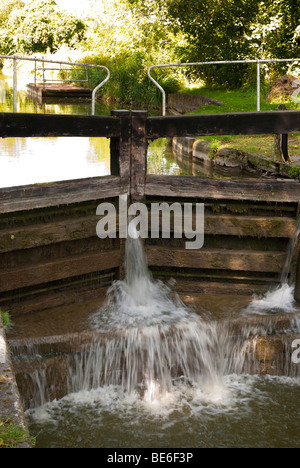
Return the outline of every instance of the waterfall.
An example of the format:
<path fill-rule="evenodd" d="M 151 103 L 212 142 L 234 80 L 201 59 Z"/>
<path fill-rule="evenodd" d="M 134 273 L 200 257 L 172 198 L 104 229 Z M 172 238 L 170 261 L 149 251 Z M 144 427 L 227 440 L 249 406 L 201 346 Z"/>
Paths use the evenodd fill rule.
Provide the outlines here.
<path fill-rule="evenodd" d="M 111 338 L 105 337 L 104 341 L 99 338 L 93 342 L 88 354 L 78 354 L 75 369 L 71 369 L 70 388 L 76 391 L 108 385 L 121 385 L 124 391 L 131 392 L 140 391 L 146 399 L 155 399 L 171 391 L 174 383 L 183 381 L 192 386 L 200 386 L 205 391 L 214 394 L 216 388 L 220 389 L 224 387 L 223 378 L 225 367 L 225 350 L 227 342 L 227 329 L 220 330 L 216 322 L 203 320 L 197 313 L 185 306 L 178 296 L 160 281 L 154 281 L 148 269 L 142 243 L 135 230 L 131 228 L 126 243 L 125 280 L 115 281 L 108 291 L 107 302 L 91 319 L 91 326 L 96 333 L 111 331 Z"/>
<path fill-rule="evenodd" d="M 292 366 L 289 351 L 292 342 L 288 335 L 283 340 L 274 336 L 274 330 L 281 326 L 285 328 L 284 332 L 300 332 L 300 320 L 297 314 L 292 315 L 281 325 L 279 316 L 277 323 L 269 312 L 280 306 L 285 311 L 294 311 L 294 303 L 290 287 L 287 283 L 273 293 L 269 293 L 262 299 L 254 299 L 245 312 L 235 319 L 214 319 L 206 310 L 195 310 L 185 305 L 176 293 L 159 280 L 154 280 L 148 268 L 142 242 L 134 228 L 129 225 L 129 235 L 126 240 L 125 263 L 125 279 L 114 282 L 108 290 L 105 304 L 90 317 L 93 340 L 77 352 L 61 356 L 62 371 L 67 370 L 64 377 L 56 370 L 50 374 L 56 381 L 52 383 L 51 395 L 55 395 L 56 390 L 70 394 L 88 392 L 92 390 L 117 388 L 125 395 L 131 395 L 134 400 L 149 403 L 164 401 L 178 392 L 182 395 L 193 390 L 210 402 L 224 401 L 229 391 L 227 384 L 228 376 L 233 375 L 266 373 L 270 370 L 273 374 L 295 376 L 299 375 L 299 366 Z M 49 400 L 49 372 L 42 367 L 30 376 L 31 395 L 30 406 L 33 408 Z M 252 312 L 267 316 L 257 321 L 253 317 Z M 291 302 L 289 310 L 287 296 Z M 286 260 L 290 263 L 291 253 Z M 276 338 L 269 342 L 269 336 Z"/>
<path fill-rule="evenodd" d="M 289 312 L 296 312 L 300 310 L 294 299 L 294 284 L 290 284 L 289 276 L 291 272 L 291 269 L 298 237 L 300 232 L 300 215 L 297 219 L 294 234 L 288 245 L 286 260 L 280 275 L 280 285 L 274 290 L 269 291 L 261 298 L 254 298 L 250 305 L 247 308 L 246 312 L 249 312 L 262 314 L 282 311 Z"/>

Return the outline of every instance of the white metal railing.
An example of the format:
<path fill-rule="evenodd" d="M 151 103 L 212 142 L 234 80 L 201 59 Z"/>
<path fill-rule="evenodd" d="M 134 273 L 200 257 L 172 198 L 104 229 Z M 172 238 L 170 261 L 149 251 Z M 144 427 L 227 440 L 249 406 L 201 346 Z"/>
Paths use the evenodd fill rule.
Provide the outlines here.
<path fill-rule="evenodd" d="M 43 84 L 45 85 L 46 82 L 55 81 L 50 79 L 48 81 L 45 77 L 45 71 L 50 70 L 57 70 L 64 71 L 61 68 L 57 69 L 45 68 L 46 63 L 61 65 L 76 66 L 86 70 L 86 74 L 87 78 L 84 80 L 56 80 L 59 81 L 67 81 L 72 82 L 76 81 L 87 82 L 88 80 L 88 68 L 98 68 L 106 70 L 107 75 L 104 80 L 95 87 L 92 92 L 92 115 L 95 115 L 95 106 L 96 92 L 109 80 L 110 76 L 110 71 L 106 66 L 102 65 L 72 62 L 52 60 L 48 59 L 33 57 L 22 57 L 15 55 L 0 55 L 0 59 L 8 59 L 13 60 L 13 112 L 17 112 L 17 92 L 18 86 L 17 65 L 18 61 L 30 61 L 35 62 L 35 83 L 36 85 L 37 73 L 38 70 L 43 70 Z M 38 63 L 42 63 L 42 68 L 40 69 L 36 68 Z"/>
<path fill-rule="evenodd" d="M 154 68 L 180 67 L 197 66 L 232 64 L 245 63 L 256 63 L 257 67 L 257 98 L 256 103 L 257 111 L 260 111 L 260 103 L 261 75 L 260 66 L 262 63 L 281 62 L 300 62 L 300 58 L 296 58 L 292 59 L 267 59 L 245 60 L 223 61 L 214 61 L 200 62 L 188 63 L 166 64 L 162 64 L 152 65 L 147 71 L 148 77 L 162 93 L 162 115 L 165 116 L 166 114 L 166 93 L 162 86 L 152 77 L 151 72 Z"/>

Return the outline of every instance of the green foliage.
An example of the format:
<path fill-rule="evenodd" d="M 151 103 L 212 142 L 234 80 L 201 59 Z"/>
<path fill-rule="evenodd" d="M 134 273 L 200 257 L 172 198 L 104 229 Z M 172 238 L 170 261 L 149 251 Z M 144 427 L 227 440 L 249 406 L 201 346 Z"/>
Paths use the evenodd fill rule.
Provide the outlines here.
<path fill-rule="evenodd" d="M 0 42 L 1 40 L 0 52 L 4 54 L 21 53 L 25 54 L 55 52 L 64 44 L 68 45 L 71 48 L 77 48 L 83 40 L 86 27 L 82 21 L 67 13 L 59 10 L 55 2 L 51 0 L 34 0 L 31 2 L 13 9 L 10 13 L 6 25 L 0 29 Z"/>
<path fill-rule="evenodd" d="M 296 166 L 294 166 L 289 170 L 288 175 L 292 178 L 300 178 L 300 167 Z"/>
<path fill-rule="evenodd" d="M 0 54 L 20 53 L 24 54 L 53 53 L 63 49 L 68 50 L 76 48 L 80 52 L 75 61 L 88 61 L 105 65 L 111 70 L 111 78 L 99 94 L 112 95 L 118 100 L 128 103 L 157 104 L 161 102 L 161 95 L 147 76 L 147 69 L 152 65 L 185 62 L 244 60 L 262 58 L 288 58 L 300 56 L 300 5 L 299 0 L 150 0 L 89 0 L 94 5 L 90 13 L 82 14 L 80 19 L 60 9 L 54 0 L 36 0 L 21 2 L 14 0 L 2 0 L 0 7 Z M 210 88 L 223 86 L 229 89 L 254 87 L 256 80 L 256 64 L 239 64 L 210 65 L 182 68 L 166 68 L 153 70 L 153 75 L 167 92 L 177 92 L 184 82 L 202 79 Z M 295 67 L 290 70 L 287 64 L 262 65 L 262 85 L 265 78 L 274 80 L 275 76 L 289 71 L 297 75 Z M 103 72 L 95 69 L 91 75 L 90 87 L 96 86 L 102 79 Z"/>
<path fill-rule="evenodd" d="M 32 446 L 36 445 L 35 444 L 35 438 L 28 435 L 27 431 L 22 427 L 14 423 L 14 421 L 10 418 L 3 420 L 0 419 L 0 448 L 16 448 L 20 444 L 24 443 L 28 443 Z"/>
<path fill-rule="evenodd" d="M 198 0 L 166 0 L 168 15 L 172 22 L 172 27 L 185 33 L 189 46 L 177 49 L 182 61 L 193 62 L 205 61 L 236 60 L 264 58 L 292 58 L 300 56 L 300 4 L 298 0 L 267 0 L 263 2 L 255 0 L 209 0 L 205 2 Z M 249 69 L 248 65 L 239 64 L 237 65 L 217 65 L 200 68 L 189 73 L 198 74 L 208 86 L 217 85 L 225 85 L 229 88 L 239 87 L 256 78 L 254 74 L 248 75 Z M 285 73 L 288 69 L 288 64 L 277 64 L 267 66 L 268 77 L 275 73 Z"/>
<path fill-rule="evenodd" d="M 175 60 L 174 49 L 174 43 L 180 41 L 182 36 L 175 37 L 168 26 L 163 20 L 159 6 L 152 0 L 127 2 L 127 0 L 115 1 L 104 1 L 93 13 L 93 18 L 88 18 L 89 28 L 85 45 L 86 53 L 82 58 L 83 62 L 96 63 L 107 66 L 111 73 L 111 78 L 100 91 L 107 96 L 114 96 L 116 100 L 132 105 L 135 103 L 156 105 L 161 103 L 161 95 L 147 76 L 147 70 L 152 64 L 169 62 Z M 161 85 L 169 92 L 175 92 L 180 88 L 182 76 L 178 70 L 166 70 L 158 73 L 157 77 Z M 94 87 L 101 81 L 103 72 L 97 69 L 92 71 L 89 86 Z"/>
<path fill-rule="evenodd" d="M 0 313 L 4 328 L 7 332 L 13 325 L 13 324 L 11 320 L 11 317 L 8 311 L 2 311 L 0 308 Z"/>
<path fill-rule="evenodd" d="M 250 0 L 246 2 L 239 0 L 210 0 L 205 2 L 190 0 L 167 0 L 168 15 L 172 18 L 175 29 L 181 29 L 186 35 L 189 47 L 178 48 L 182 61 L 188 62 L 241 60 L 249 57 L 251 51 L 249 42 L 247 38 L 253 18 L 258 14 L 258 0 Z M 236 65 L 219 65 L 198 67 L 193 73 L 197 74 L 204 79 L 207 85 L 225 84 L 229 87 L 241 86 L 244 82 L 247 75 L 247 65 L 238 64 Z"/>

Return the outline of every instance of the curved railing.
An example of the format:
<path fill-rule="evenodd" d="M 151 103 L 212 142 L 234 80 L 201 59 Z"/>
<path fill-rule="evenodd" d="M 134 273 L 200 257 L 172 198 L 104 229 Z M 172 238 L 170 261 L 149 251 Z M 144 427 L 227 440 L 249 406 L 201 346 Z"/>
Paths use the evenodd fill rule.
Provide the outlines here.
<path fill-rule="evenodd" d="M 155 80 L 151 74 L 151 71 L 155 68 L 181 67 L 195 66 L 218 65 L 228 64 L 249 63 L 257 63 L 257 111 L 260 111 L 260 65 L 264 63 L 277 62 L 299 62 L 300 58 L 294 58 L 292 59 L 262 59 L 244 60 L 222 61 L 214 61 L 198 62 L 188 63 L 166 64 L 158 64 L 150 66 L 147 72 L 149 78 L 162 93 L 162 115 L 165 116 L 166 114 L 166 95 L 165 91 L 161 85 Z"/>
<path fill-rule="evenodd" d="M 35 84 L 37 80 L 37 72 L 41 69 L 43 78 L 42 79 L 43 85 L 47 82 L 51 82 L 55 81 L 66 82 L 64 81 L 73 82 L 77 81 L 84 82 L 88 82 L 88 68 L 97 68 L 102 69 L 106 71 L 107 75 L 104 80 L 95 87 L 92 92 L 92 115 L 96 114 L 95 113 L 95 106 L 96 94 L 99 89 L 109 80 L 110 76 L 110 71 L 106 66 L 102 65 L 74 62 L 53 60 L 35 57 L 23 57 L 15 55 L 0 55 L 0 59 L 8 59 L 13 60 L 13 112 L 17 112 L 17 85 L 18 81 L 17 76 L 17 65 L 18 61 L 30 61 L 35 63 Z M 76 66 L 86 70 L 87 78 L 80 80 L 65 80 L 63 79 L 59 80 L 47 79 L 45 76 L 45 72 L 48 70 L 53 70 L 62 71 L 64 70 L 61 65 L 70 66 Z M 60 67 L 61 68 L 45 68 L 45 64 L 49 63 L 56 65 L 60 65 Z M 38 68 L 38 63 L 42 63 L 42 68 Z"/>

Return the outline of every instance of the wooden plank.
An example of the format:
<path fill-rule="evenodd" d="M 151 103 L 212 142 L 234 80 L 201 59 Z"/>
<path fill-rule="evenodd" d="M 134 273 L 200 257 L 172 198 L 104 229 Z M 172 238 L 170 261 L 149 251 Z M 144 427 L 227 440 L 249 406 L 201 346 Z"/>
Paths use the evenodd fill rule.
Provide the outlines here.
<path fill-rule="evenodd" d="M 65 205 L 87 201 L 104 199 L 116 197 L 122 193 L 120 185 L 120 178 L 115 176 L 105 176 L 99 177 L 49 183 L 28 185 L 18 187 L 0 188 L 0 213 L 6 213 L 54 206 Z"/>
<path fill-rule="evenodd" d="M 18 113 L 0 113 L 0 137 L 48 137 L 52 136 L 93 137 L 120 137 L 120 125 L 119 120 L 109 116 L 90 116 L 68 115 L 40 114 Z"/>
<path fill-rule="evenodd" d="M 95 215 L 83 217 L 66 219 L 47 223 L 38 222 L 38 224 L 19 226 L 16 228 L 12 227 L 7 229 L 0 230 L 0 253 L 9 252 L 53 244 L 60 242 L 91 238 L 96 236 L 96 228 L 98 221 L 104 216 L 98 216 L 95 211 Z M 116 235 L 118 238 L 118 233 L 119 227 L 117 218 L 116 225 Z"/>
<path fill-rule="evenodd" d="M 112 251 L 94 252 L 84 255 L 77 255 L 61 258 L 55 261 L 40 263 L 31 263 L 28 265 L 16 268 L 8 268 L 0 271 L 0 292 L 5 292 L 60 280 L 64 279 L 119 267 L 121 262 L 120 254 L 120 250 L 110 250 Z"/>
<path fill-rule="evenodd" d="M 259 216 L 244 216 L 224 215 L 220 215 L 205 215 L 205 234 L 239 236 L 247 236 L 259 238 L 266 238 L 270 237 L 281 238 L 292 238 L 295 230 L 295 220 L 290 218 L 278 217 L 272 217 L 268 218 Z"/>
<path fill-rule="evenodd" d="M 243 271 L 272 272 L 279 273 L 282 269 L 287 255 L 283 252 L 265 252 L 257 251 L 253 252 L 245 251 L 236 251 L 221 249 L 207 249 L 203 248 L 198 250 L 191 250 L 163 248 L 148 246 L 146 252 L 149 266 L 186 268 L 226 270 Z"/>
<path fill-rule="evenodd" d="M 52 244 L 59 242 L 68 241 L 78 239 L 88 238 L 96 235 L 96 225 L 99 219 L 96 215 L 73 219 L 67 219 L 50 223 L 40 223 L 36 225 L 22 226 L 15 228 L 0 230 L 0 252 L 7 252 L 15 250 L 19 250 Z"/>
<path fill-rule="evenodd" d="M 147 118 L 147 138 L 173 137 L 211 135 L 242 135 L 291 133 L 300 131 L 300 111 L 283 111 L 247 112 L 223 114 L 208 114 L 185 116 L 151 117 Z"/>
<path fill-rule="evenodd" d="M 251 216 L 247 216 L 231 214 L 212 214 L 204 213 L 204 230 L 205 234 L 216 235 L 222 235 L 244 237 L 246 236 L 258 238 L 293 238 L 295 230 L 295 219 L 286 217 L 279 217 Z M 148 224 L 149 228 L 155 225 L 156 220 L 161 230 L 162 226 L 162 214 L 160 211 L 157 215 L 159 219 L 150 212 L 150 205 L 149 210 Z M 182 206 L 181 214 L 177 215 L 176 219 L 179 219 L 183 232 L 184 208 L 184 202 Z M 174 232 L 174 213 L 170 208 L 170 232 Z M 197 226 L 195 213 L 192 214 L 192 233 L 195 232 Z M 168 205 L 172 208 L 172 201 Z M 1 230 L 0 232 L 0 240 L 1 238 Z"/>
<path fill-rule="evenodd" d="M 256 180 L 218 180 L 187 176 L 147 175 L 146 179 L 145 192 L 145 196 L 166 197 L 182 197 L 195 199 L 232 200 L 240 200 L 274 202 L 298 202 L 300 199 L 300 182 L 297 180 L 270 180 L 266 181 Z"/>

